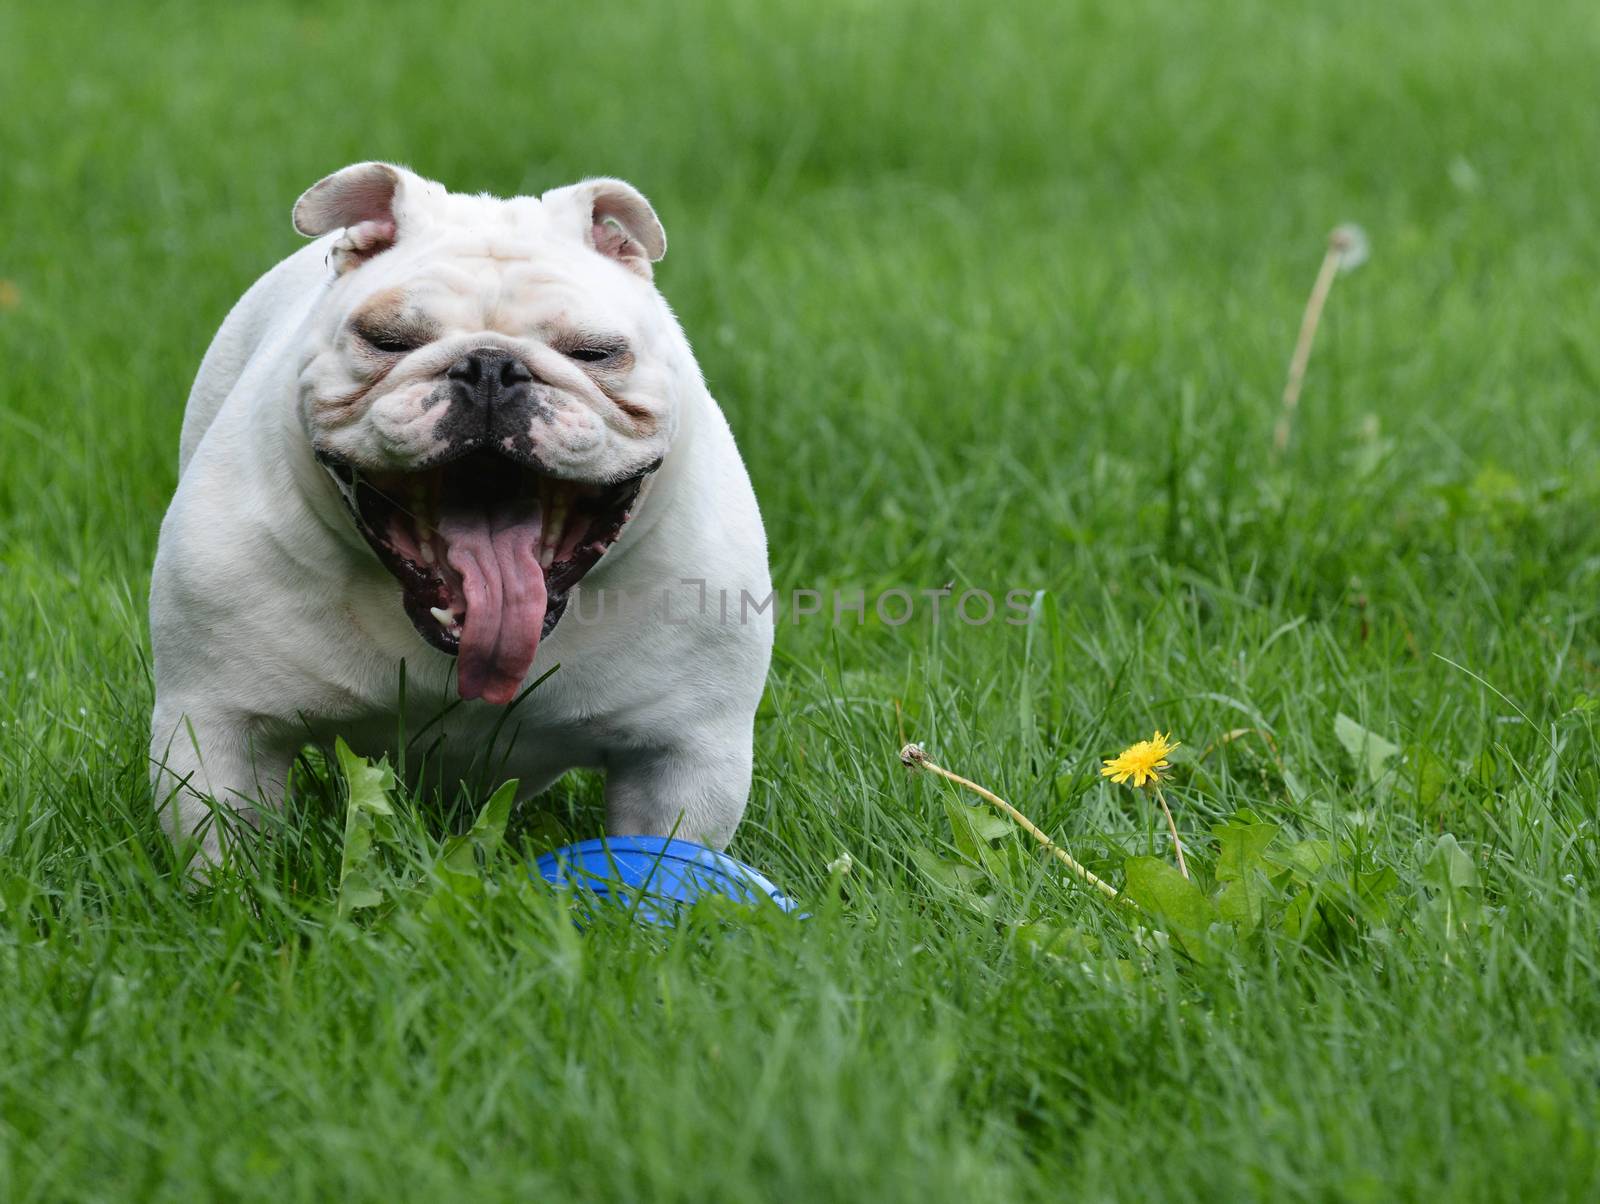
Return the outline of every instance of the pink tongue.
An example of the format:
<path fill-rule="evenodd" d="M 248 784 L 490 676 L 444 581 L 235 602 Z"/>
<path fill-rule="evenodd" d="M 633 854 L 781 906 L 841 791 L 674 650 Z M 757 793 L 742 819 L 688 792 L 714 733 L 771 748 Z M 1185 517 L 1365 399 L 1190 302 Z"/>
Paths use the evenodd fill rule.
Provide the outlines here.
<path fill-rule="evenodd" d="M 536 555 L 543 523 L 537 507 L 507 505 L 495 509 L 453 513 L 443 518 L 438 529 L 447 546 L 446 561 L 461 576 L 467 607 L 458 655 L 458 686 L 462 699 L 480 698 L 500 706 L 516 697 L 536 654 L 547 606 L 546 584 Z"/>

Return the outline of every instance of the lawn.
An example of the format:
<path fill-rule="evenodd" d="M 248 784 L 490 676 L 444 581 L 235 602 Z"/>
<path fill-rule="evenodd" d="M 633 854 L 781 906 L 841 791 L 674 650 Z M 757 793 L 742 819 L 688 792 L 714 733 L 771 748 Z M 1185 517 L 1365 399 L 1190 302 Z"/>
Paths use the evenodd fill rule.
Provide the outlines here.
<path fill-rule="evenodd" d="M 22 0 L 0 7 L 0 1200 L 577 1198 L 610 1200 L 1591 1199 L 1600 1191 L 1600 527 L 1599 114 L 1591 87 L 1600 31 L 1592 4 L 1014 3 L 702 0 L 647 6 L 195 4 Z M 296 245 L 288 210 L 302 188 L 342 163 L 395 159 L 463 191 L 534 192 L 593 173 L 626 177 L 653 199 L 672 247 L 657 273 L 739 438 L 762 504 L 781 590 L 1027 590 L 1035 622 L 785 620 L 757 727 L 756 786 L 732 851 L 782 883 L 812 918 L 702 909 L 668 933 L 601 916 L 580 931 L 557 899 L 522 883 L 522 855 L 555 832 L 599 834 L 598 780 L 575 776 L 517 815 L 483 892 L 453 905 L 338 915 L 344 800 L 337 773 L 314 774 L 256 871 L 187 890 L 150 809 L 145 594 L 186 392 L 208 339 L 243 288 Z M 1287 453 L 1272 450 L 1286 366 L 1330 228 L 1349 220 L 1370 235 L 1369 262 L 1335 279 Z M 899 764 L 903 741 L 1000 793 L 1115 887 L 1155 880 L 1143 910 L 1108 901 L 952 786 Z M 1170 880 L 1171 840 L 1148 796 L 1100 777 L 1101 760 L 1159 728 L 1181 741 L 1166 787 L 1199 884 L 1186 896 Z M 414 849 L 462 824 L 490 782 L 400 805 Z"/>

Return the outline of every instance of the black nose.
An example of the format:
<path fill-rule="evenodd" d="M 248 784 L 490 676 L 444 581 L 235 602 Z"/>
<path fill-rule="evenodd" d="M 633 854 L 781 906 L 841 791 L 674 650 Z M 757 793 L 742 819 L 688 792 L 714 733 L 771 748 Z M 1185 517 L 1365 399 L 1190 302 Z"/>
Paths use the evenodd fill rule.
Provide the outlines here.
<path fill-rule="evenodd" d="M 518 357 L 506 351 L 495 348 L 480 348 L 460 358 L 446 372 L 447 377 L 458 384 L 462 393 L 473 402 L 486 406 L 496 404 L 502 397 L 530 381 L 532 377 L 531 371 Z"/>

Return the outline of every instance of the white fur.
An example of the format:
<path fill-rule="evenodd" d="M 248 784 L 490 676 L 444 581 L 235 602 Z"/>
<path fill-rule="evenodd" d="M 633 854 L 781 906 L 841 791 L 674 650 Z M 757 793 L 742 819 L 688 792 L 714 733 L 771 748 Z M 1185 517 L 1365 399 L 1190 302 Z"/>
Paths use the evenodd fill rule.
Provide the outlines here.
<path fill-rule="evenodd" d="M 663 456 L 620 538 L 573 591 L 564 618 L 539 648 L 529 678 L 561 668 L 514 711 L 494 758 L 532 794 L 573 766 L 604 768 L 610 833 L 678 834 L 720 847 L 731 837 L 745 806 L 751 775 L 752 724 L 771 653 L 770 616 L 738 616 L 740 591 L 762 600 L 771 592 L 764 534 L 754 494 L 731 433 L 635 244 L 632 264 L 608 257 L 591 240 L 586 185 L 513 201 L 455 195 L 407 173 L 396 246 L 350 267 L 351 243 L 336 229 L 271 269 L 235 306 L 207 351 L 187 404 L 180 445 L 180 481 L 161 530 L 150 598 L 156 689 L 152 744 L 156 798 L 176 839 L 198 833 L 205 857 L 220 852 L 205 795 L 253 819 L 257 806 L 278 806 L 291 758 L 306 741 L 342 735 L 360 752 L 393 751 L 400 662 L 408 667 L 407 729 L 414 732 L 454 700 L 453 659 L 422 641 L 401 609 L 401 590 L 358 533 L 330 475 L 313 457 L 307 403 L 343 370 L 338 334 L 353 305 L 382 289 L 421 280 L 450 280 L 459 326 L 445 341 L 451 347 L 487 337 L 527 347 L 525 327 L 575 306 L 625 325 L 637 351 L 629 394 L 657 417 Z M 570 419 L 542 456 L 572 455 L 572 476 L 639 454 L 578 379 L 569 394 Z M 480 756 L 503 709 L 477 700 L 460 704 L 445 718 L 439 772 L 446 786 Z M 492 331 L 474 331 L 492 295 L 499 306 Z M 360 423 L 375 429 L 386 404 L 380 398 Z M 727 621 L 719 614 L 718 590 L 734 601 Z M 683 578 L 705 578 L 710 603 L 700 609 L 701 588 Z M 603 590 L 611 605 L 597 622 L 595 597 Z M 640 601 L 618 614 L 622 595 Z M 369 440 L 355 454 L 377 454 Z"/>

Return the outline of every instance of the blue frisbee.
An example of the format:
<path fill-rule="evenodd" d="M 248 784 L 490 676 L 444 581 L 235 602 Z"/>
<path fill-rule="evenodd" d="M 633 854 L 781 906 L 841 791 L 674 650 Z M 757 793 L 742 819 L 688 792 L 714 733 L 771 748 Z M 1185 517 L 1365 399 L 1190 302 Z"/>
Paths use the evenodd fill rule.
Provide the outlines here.
<path fill-rule="evenodd" d="M 686 905 L 707 894 L 717 894 L 754 906 L 768 901 L 787 913 L 798 906 L 757 870 L 713 849 L 685 840 L 646 836 L 620 836 L 583 841 L 542 855 L 535 861 L 539 874 L 556 887 L 581 889 L 604 901 L 635 908 L 635 916 L 652 924 L 672 924 L 678 907 Z"/>

